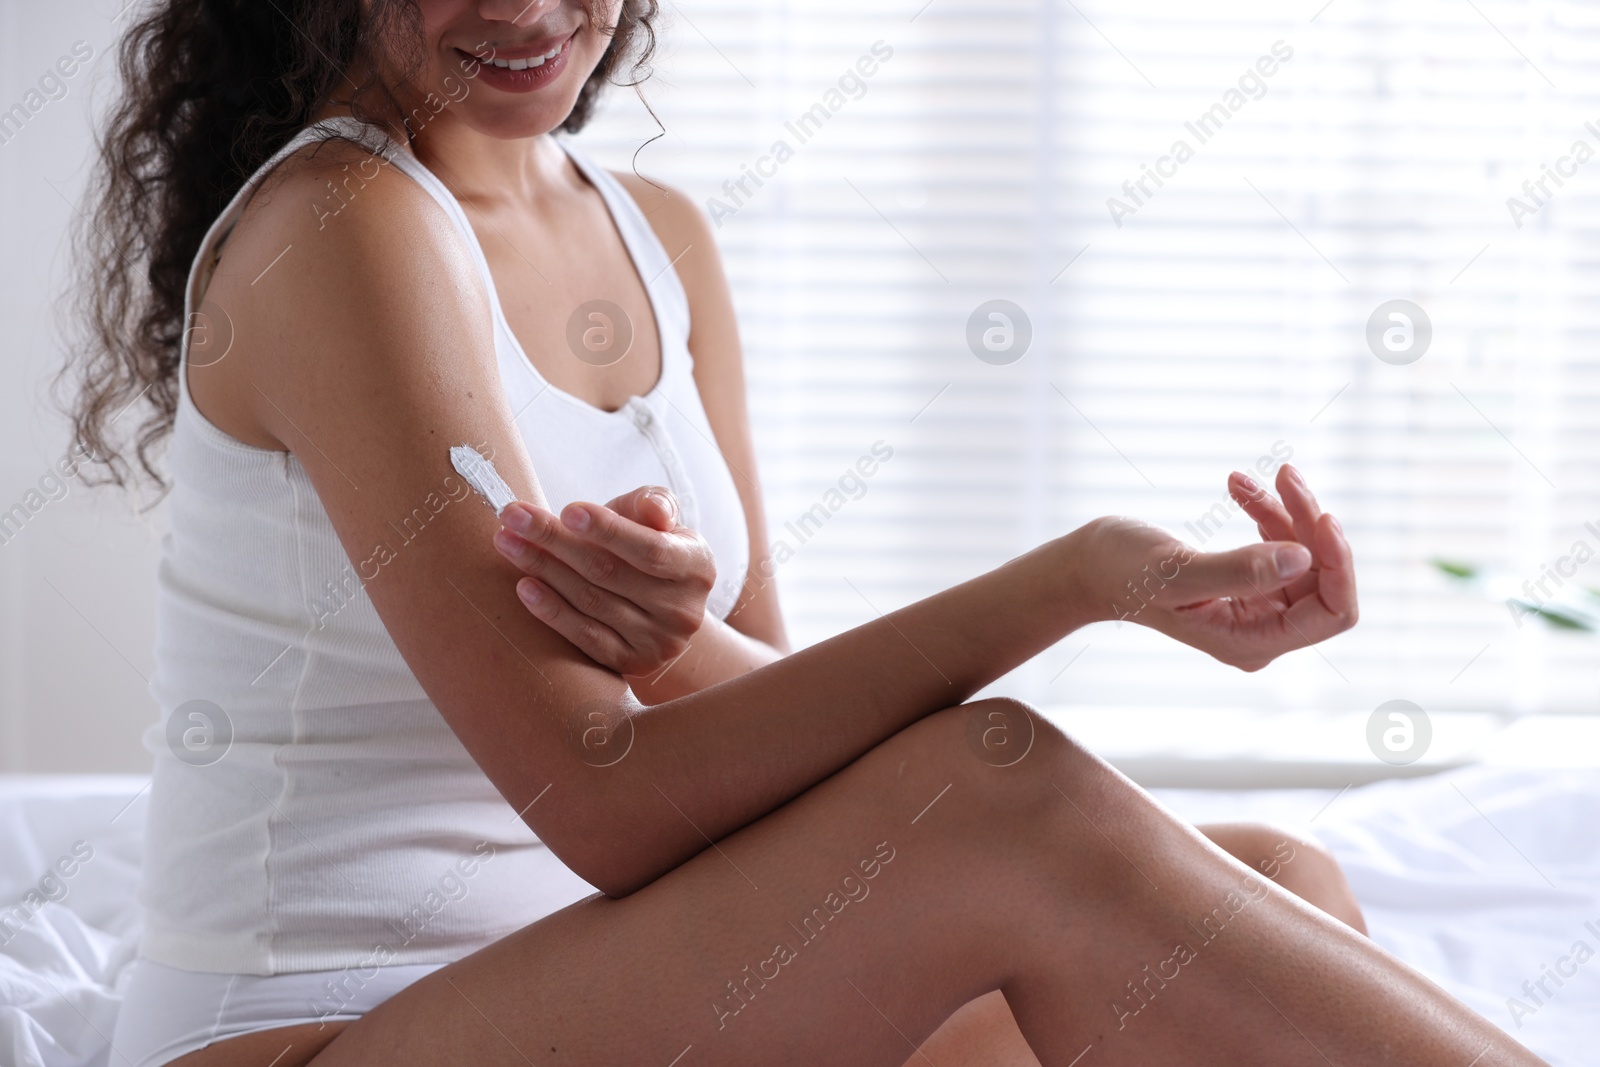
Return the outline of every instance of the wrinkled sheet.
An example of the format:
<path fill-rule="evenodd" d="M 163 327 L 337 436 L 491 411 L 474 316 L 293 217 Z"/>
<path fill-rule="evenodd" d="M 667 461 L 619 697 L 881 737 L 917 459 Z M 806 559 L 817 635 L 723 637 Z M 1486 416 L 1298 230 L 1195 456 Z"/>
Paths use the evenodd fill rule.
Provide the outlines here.
<path fill-rule="evenodd" d="M 141 918 L 136 893 L 142 849 L 148 778 L 123 776 L 0 777 L 0 1067 L 125 1067 L 125 1062 L 110 1056 L 110 1042 L 121 1001 L 121 984 L 136 953 Z"/>
<path fill-rule="evenodd" d="M 1212 791 L 1157 790 L 1158 799 L 1192 822 L 1264 818 L 1313 835 L 1331 846 L 1346 870 L 1377 940 L 1558 1067 L 1591 1067 L 1600 1061 L 1600 773 L 1596 772 L 1476 768 L 1428 778 L 1336 790 Z M 117 1067 L 108 1047 L 129 966 L 136 952 L 140 918 L 135 896 L 148 780 L 135 776 L 0 778 L 0 1067 Z M 1523 987 L 1543 978 L 1549 995 L 1536 1000 Z M 1596 956 L 1578 965 L 1573 950 L 1582 941 Z M 1575 972 L 1558 986 L 1545 975 L 1556 968 Z M 15 924 L 18 902 L 28 920 Z"/>

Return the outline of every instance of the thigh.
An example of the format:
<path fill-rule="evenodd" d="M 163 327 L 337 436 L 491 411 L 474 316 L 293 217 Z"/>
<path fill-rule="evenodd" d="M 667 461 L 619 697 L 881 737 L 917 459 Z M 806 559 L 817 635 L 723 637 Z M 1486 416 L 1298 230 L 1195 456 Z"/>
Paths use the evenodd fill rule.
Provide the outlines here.
<path fill-rule="evenodd" d="M 440 966 L 435 964 L 393 966 L 363 971 L 289 972 L 265 976 L 194 971 L 173 967 L 142 957 L 134 961 L 110 1042 L 121 1067 L 178 1063 L 186 1067 L 206 1067 L 213 1064 L 275 1062 L 277 1067 L 293 1067 L 307 1062 L 336 1037 L 343 1026 Z"/>
<path fill-rule="evenodd" d="M 169 1061 L 168 1067 L 226 1067 L 267 1064 L 271 1067 L 305 1067 L 344 1030 L 349 1022 L 329 1022 L 277 1028 L 231 1038 Z"/>
<path fill-rule="evenodd" d="M 856 1064 L 895 1067 L 962 1005 L 1005 984 L 1012 963 L 999 930 L 1012 927 L 1029 880 L 1007 869 L 1042 850 L 1027 840 L 1026 807 L 1052 803 L 1046 772 L 988 766 L 968 746 L 972 711 L 963 707 L 929 716 L 805 793 L 625 899 L 592 896 L 415 983 L 353 1024 L 315 1060 L 316 1067 L 459 1062 L 506 1064 Z"/>

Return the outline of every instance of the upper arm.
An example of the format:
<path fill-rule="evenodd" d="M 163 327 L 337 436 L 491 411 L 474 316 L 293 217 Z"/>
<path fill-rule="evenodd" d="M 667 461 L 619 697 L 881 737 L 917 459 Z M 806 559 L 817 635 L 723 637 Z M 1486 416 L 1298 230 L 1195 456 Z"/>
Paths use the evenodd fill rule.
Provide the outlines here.
<path fill-rule="evenodd" d="M 513 593 L 518 572 L 492 548 L 499 520 L 475 495 L 448 500 L 458 482 L 447 453 L 451 446 L 468 442 L 487 451 L 519 499 L 544 504 L 537 476 L 515 428 L 500 383 L 486 293 L 462 238 L 444 213 L 410 178 L 388 167 L 320 230 L 306 204 L 322 192 L 313 167 L 276 183 L 270 201 L 229 239 L 236 273 L 211 283 L 239 332 L 252 336 L 228 369 L 230 393 L 302 464 L 350 559 L 379 562 L 365 589 L 407 665 L 475 760 L 515 809 L 521 812 L 549 784 L 551 794 L 523 817 L 562 859 L 598 885 L 594 864 L 606 836 L 585 824 L 606 781 L 595 782 L 568 756 L 570 710 L 598 700 L 618 709 L 629 699 L 625 684 L 529 615 Z M 425 508 L 426 528 L 406 542 L 397 535 L 403 519 Z M 290 250 L 275 269 L 249 284 L 252 269 L 287 244 Z"/>
<path fill-rule="evenodd" d="M 631 174 L 616 174 L 646 215 L 682 280 L 689 301 L 691 328 L 689 343 L 697 388 L 719 448 L 733 473 L 750 537 L 750 565 L 738 603 L 727 622 L 741 632 L 785 651 L 789 647 L 774 584 L 766 577 L 772 575 L 764 506 L 749 423 L 742 350 L 734 305 L 709 220 L 683 193 Z"/>

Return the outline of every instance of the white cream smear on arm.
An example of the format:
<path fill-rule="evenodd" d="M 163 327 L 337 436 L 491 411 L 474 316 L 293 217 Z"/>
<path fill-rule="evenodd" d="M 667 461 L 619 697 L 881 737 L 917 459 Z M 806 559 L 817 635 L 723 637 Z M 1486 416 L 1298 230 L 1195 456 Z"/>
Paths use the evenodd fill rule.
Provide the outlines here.
<path fill-rule="evenodd" d="M 492 508 L 497 516 L 507 505 L 515 500 L 515 495 L 491 462 L 470 445 L 459 445 L 450 448 L 452 466 Z"/>

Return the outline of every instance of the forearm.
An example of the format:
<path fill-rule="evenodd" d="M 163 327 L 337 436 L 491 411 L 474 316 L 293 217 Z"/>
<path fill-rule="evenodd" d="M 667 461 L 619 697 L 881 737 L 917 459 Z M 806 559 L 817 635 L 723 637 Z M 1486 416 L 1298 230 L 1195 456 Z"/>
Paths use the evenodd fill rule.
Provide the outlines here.
<path fill-rule="evenodd" d="M 747 673 L 782 658 L 785 653 L 764 642 L 740 632 L 722 620 L 707 613 L 704 624 L 681 654 L 661 669 L 648 676 L 629 676 L 627 680 L 636 697 L 645 705 L 655 705 L 700 691 L 711 686 Z"/>
<path fill-rule="evenodd" d="M 958 703 L 1092 619 L 1073 588 L 1070 534 L 963 584 L 708 689 L 638 711 L 629 725 L 634 732 L 631 754 L 592 782 L 606 797 L 594 807 L 594 832 L 606 835 L 602 875 L 608 892 L 628 891 L 648 883 L 718 839 L 779 806 L 925 715 Z"/>

